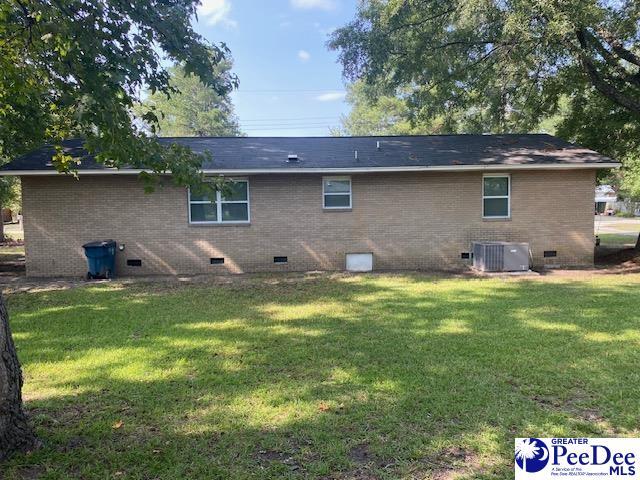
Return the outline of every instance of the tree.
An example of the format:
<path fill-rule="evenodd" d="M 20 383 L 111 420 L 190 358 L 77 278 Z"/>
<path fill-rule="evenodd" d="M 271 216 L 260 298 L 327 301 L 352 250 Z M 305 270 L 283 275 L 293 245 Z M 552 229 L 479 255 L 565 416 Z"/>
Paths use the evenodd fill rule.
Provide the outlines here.
<path fill-rule="evenodd" d="M 599 94 L 593 87 L 573 93 L 566 103 L 566 110 L 559 119 L 554 132 L 564 138 L 570 139 L 603 153 L 622 162 L 623 168 L 619 171 L 608 172 L 602 174 L 602 182 L 614 185 L 620 197 L 635 200 L 640 198 L 640 121 L 634 118 L 633 114 Z"/>
<path fill-rule="evenodd" d="M 157 181 L 162 173 L 171 172 L 174 183 L 185 184 L 201 182 L 203 178 L 199 168 L 204 157 L 178 145 L 164 147 L 131 122 L 131 110 L 144 87 L 152 92 L 175 93 L 162 59 L 182 64 L 186 74 L 195 74 L 207 85 L 224 95 L 238 83 L 233 75 L 217 76 L 215 67 L 229 55 L 226 45 L 211 45 L 192 30 L 191 21 L 196 12 L 197 0 L 119 2 L 115 0 L 13 0 L 0 4 L 0 142 L 0 157 L 9 158 L 48 141 L 58 145 L 69 136 L 84 136 L 86 148 L 101 162 L 116 168 L 125 164 L 147 170 L 152 174 L 142 175 L 147 182 Z M 76 163 L 60 149 L 52 161 L 60 171 L 72 171 Z M 144 118 L 155 134 L 159 119 L 150 111 Z"/>
<path fill-rule="evenodd" d="M 431 125 L 439 119 L 445 118 L 444 128 L 450 132 L 520 132 L 547 129 L 552 122 L 555 133 L 571 141 L 576 141 L 623 161 L 624 171 L 618 180 L 626 191 L 640 193 L 640 138 L 637 133 L 640 123 L 640 2 L 605 0 L 526 0 L 515 2 L 495 0 L 365 0 L 360 5 L 355 20 L 334 32 L 329 42 L 329 47 L 338 50 L 346 78 L 362 81 L 391 96 L 403 91 L 414 125 Z"/>
<path fill-rule="evenodd" d="M 175 183 L 202 188 L 204 178 L 200 168 L 203 157 L 179 145 L 162 146 L 132 122 L 131 110 L 143 88 L 166 94 L 174 93 L 163 59 L 182 64 L 186 74 L 196 74 L 203 83 L 224 95 L 238 83 L 234 76 L 217 77 L 215 67 L 228 56 L 227 46 L 210 44 L 193 30 L 191 20 L 196 14 L 197 0 L 138 0 L 130 2 L 115 0 L 7 0 L 0 3 L 0 162 L 47 142 L 58 146 L 53 164 L 60 172 L 73 172 L 75 162 L 60 146 L 62 140 L 71 136 L 84 136 L 86 149 L 105 165 L 118 168 L 124 165 L 145 169 L 142 177 L 148 190 L 168 172 Z M 36 445 L 35 437 L 26 422 L 20 396 L 22 379 L 3 301 L 0 296 L 0 459 L 18 450 L 28 450 Z M 154 133 L 159 119 L 150 113 L 144 119 Z M 220 179 L 214 186 L 223 184 Z"/>
<path fill-rule="evenodd" d="M 169 69 L 170 83 L 175 92 L 169 95 L 159 92 L 153 93 L 147 92 L 147 98 L 139 105 L 135 109 L 136 114 L 141 118 L 151 111 L 159 117 L 157 133 L 161 136 L 239 136 L 241 133 L 230 96 L 226 94 L 220 94 L 213 88 L 204 84 L 196 75 L 186 73 L 182 66 L 175 66 Z M 230 62 L 217 64 L 214 74 L 219 77 L 229 76 Z"/>
<path fill-rule="evenodd" d="M 427 134 L 437 132 L 440 125 L 416 125 L 412 123 L 411 110 L 405 99 L 399 95 L 386 95 L 376 92 L 377 89 L 362 82 L 356 82 L 347 87 L 346 101 L 352 106 L 349 114 L 341 118 L 341 127 L 331 132 L 335 135 L 347 135 L 351 136 L 364 135 L 404 135 Z"/>
<path fill-rule="evenodd" d="M 30 426 L 22 404 L 21 391 L 23 379 L 8 320 L 8 315 L 4 301 L 0 296 L 0 350 L 1 354 L 0 371 L 0 462 L 8 457 L 12 452 L 29 450 L 38 446 L 38 441 Z"/>
<path fill-rule="evenodd" d="M 639 34 L 640 4 L 633 1 L 568 0 L 563 2 L 531 0 L 510 3 L 497 0 L 399 0 L 386 2 L 369 0 L 360 4 L 356 20 L 333 32 L 329 45 L 339 51 L 345 73 L 350 79 L 364 78 L 368 83 L 382 85 L 390 89 L 399 87 L 410 88 L 413 98 L 427 116 L 442 114 L 452 107 L 486 109 L 489 114 L 485 120 L 494 128 L 522 130 L 536 124 L 541 117 L 555 110 L 561 94 L 573 89 L 573 82 L 589 83 L 603 96 L 628 111 L 640 116 L 640 69 Z"/>
<path fill-rule="evenodd" d="M 433 134 L 462 133 L 485 133 L 486 129 L 483 119 L 486 112 L 477 108 L 472 108 L 465 110 L 457 108 L 451 108 L 447 111 L 433 116 L 426 116 L 421 115 L 419 106 L 415 105 L 410 94 L 405 91 L 386 92 L 374 85 L 370 85 L 362 81 L 357 81 L 347 87 L 347 102 L 351 104 L 351 109 L 348 115 L 341 117 L 341 127 L 331 132 L 336 135 L 410 135 Z"/>
<path fill-rule="evenodd" d="M 3 208 L 17 208 L 17 204 L 20 197 L 20 183 L 18 177 L 4 177 L 0 177 L 0 241 L 5 241 L 4 224 L 1 213 Z"/>

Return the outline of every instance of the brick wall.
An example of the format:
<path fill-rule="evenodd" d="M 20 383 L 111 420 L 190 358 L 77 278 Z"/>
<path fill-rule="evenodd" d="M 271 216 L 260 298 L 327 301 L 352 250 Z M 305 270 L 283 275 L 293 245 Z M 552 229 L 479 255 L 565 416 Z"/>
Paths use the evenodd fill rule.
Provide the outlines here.
<path fill-rule="evenodd" d="M 22 177 L 23 207 L 27 257 L 27 274 L 31 276 L 80 276 L 87 272 L 81 244 L 91 240 L 112 238 L 127 247 L 117 255 L 118 274 L 179 274 L 298 270 L 343 270 L 346 252 L 374 252 L 374 269 L 450 269 L 466 264 L 459 254 L 469 251 L 472 240 L 508 240 L 530 242 L 535 264 L 590 265 L 593 261 L 593 202 L 595 175 L 593 170 L 561 171 L 538 171 L 512 172 L 512 218 L 508 220 L 483 220 L 481 210 L 482 174 L 478 172 L 456 173 L 362 174 L 352 176 L 353 206 L 352 211 L 323 211 L 322 206 L 322 177 L 316 174 L 250 176 L 251 225 L 188 225 L 187 190 L 175 187 L 163 187 L 147 195 L 134 176 L 83 176 L 78 180 L 68 177 Z M 126 267 L 126 259 L 142 259 L 142 267 Z M 273 256 L 288 256 L 288 265 L 273 264 Z M 557 258 L 543 258 L 543 250 L 558 250 Z M 210 265 L 210 257 L 225 257 L 224 265 Z"/>

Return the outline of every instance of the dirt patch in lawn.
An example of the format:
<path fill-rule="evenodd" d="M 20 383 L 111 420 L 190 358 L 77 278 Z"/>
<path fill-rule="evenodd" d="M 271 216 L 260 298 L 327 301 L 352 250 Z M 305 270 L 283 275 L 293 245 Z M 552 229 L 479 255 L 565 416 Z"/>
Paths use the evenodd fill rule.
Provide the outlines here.
<path fill-rule="evenodd" d="M 459 447 L 448 447 L 435 454 L 429 456 L 410 465 L 406 472 L 397 472 L 398 478 L 402 475 L 408 478 L 442 480 L 451 480 L 478 473 L 479 467 L 479 457 L 474 453 Z M 359 480 L 379 479 L 381 471 L 393 472 L 396 466 L 395 462 L 386 461 L 379 458 L 371 452 L 366 444 L 361 444 L 351 448 L 349 455 L 350 460 L 356 464 L 356 468 L 332 478 Z"/>
<path fill-rule="evenodd" d="M 372 456 L 369 450 L 368 445 L 364 444 L 360 444 L 352 447 L 349 453 L 349 457 L 353 462 L 362 464 L 363 463 L 368 463 L 372 460 Z"/>
<path fill-rule="evenodd" d="M 596 250 L 594 268 L 544 269 L 540 270 L 541 278 L 548 276 L 580 279 L 596 275 L 615 275 L 640 273 L 640 252 L 632 248 L 626 248 L 622 249 L 600 249 Z"/>
<path fill-rule="evenodd" d="M 613 427 L 609 421 L 604 417 L 598 409 L 584 405 L 591 398 L 586 394 L 579 392 L 573 394 L 569 400 L 563 401 L 554 397 L 550 397 L 534 395 L 531 399 L 541 407 L 545 409 L 561 412 L 570 416 L 581 422 L 583 422 L 598 428 L 604 436 L 617 436 L 628 435 L 628 432 L 621 431 Z"/>
<path fill-rule="evenodd" d="M 285 292 L 296 286 L 302 287 L 306 284 L 324 280 L 346 280 L 363 274 L 344 272 L 316 272 L 256 273 L 233 275 L 202 275 L 118 277 L 113 280 L 94 280 L 88 281 L 80 277 L 44 278 L 25 277 L 24 272 L 10 270 L 3 272 L 0 266 L 0 288 L 4 294 L 21 293 L 36 293 L 103 285 L 109 285 L 114 288 L 125 288 L 135 286 L 142 286 L 145 295 L 162 294 L 189 286 L 226 286 L 232 294 L 235 289 L 242 292 L 248 287 L 260 285 L 274 289 L 280 288 Z M 388 278 L 409 276 L 422 281 L 427 280 L 435 282 L 443 280 L 466 278 L 498 278 L 507 281 L 533 280 L 544 281 L 546 277 L 564 277 L 578 280 L 596 275 L 636 273 L 640 273 L 640 253 L 632 249 L 626 249 L 597 259 L 595 268 L 555 269 L 545 269 L 533 272 L 495 274 L 489 275 L 468 269 L 460 271 L 399 271 L 369 272 L 366 276 L 379 276 Z"/>
<path fill-rule="evenodd" d="M 254 456 L 259 464 L 263 467 L 267 467 L 271 463 L 278 463 L 287 466 L 290 471 L 298 471 L 302 469 L 301 465 L 296 460 L 294 457 L 294 453 L 270 449 L 264 449 L 258 451 Z"/>
<path fill-rule="evenodd" d="M 640 252 L 634 248 L 626 248 L 612 253 L 596 256 L 596 266 L 602 269 L 608 270 L 614 273 L 633 273 L 640 272 Z"/>
<path fill-rule="evenodd" d="M 475 453 L 460 447 L 455 446 L 446 448 L 435 454 L 425 458 L 409 470 L 411 478 L 430 478 L 434 480 L 452 480 L 477 473 L 480 465 L 479 458 Z"/>

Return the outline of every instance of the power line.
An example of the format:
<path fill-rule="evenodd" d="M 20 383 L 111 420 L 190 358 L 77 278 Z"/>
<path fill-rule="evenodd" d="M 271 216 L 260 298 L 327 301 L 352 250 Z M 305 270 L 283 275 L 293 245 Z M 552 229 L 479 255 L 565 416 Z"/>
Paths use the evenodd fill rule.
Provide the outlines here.
<path fill-rule="evenodd" d="M 280 96 L 288 95 L 297 96 L 306 96 L 321 97 L 324 95 L 339 95 L 339 99 L 343 99 L 346 94 L 343 90 L 324 90 L 320 91 L 271 91 L 273 92 L 265 91 L 240 91 L 234 92 L 242 95 L 261 96 L 259 95 Z"/>
<path fill-rule="evenodd" d="M 256 122 L 261 123 L 275 122 L 294 121 L 320 120 L 339 120 L 340 116 L 332 115 L 334 116 L 303 117 L 287 117 L 275 118 L 258 118 L 242 120 L 241 118 L 239 121 L 241 123 L 252 123 Z"/>
<path fill-rule="evenodd" d="M 331 125 L 325 125 L 321 126 L 309 126 L 287 127 L 259 127 L 246 129 L 242 128 L 240 129 L 245 132 L 252 131 L 258 131 L 281 130 L 297 130 L 320 129 L 328 129 L 332 127 Z"/>
<path fill-rule="evenodd" d="M 286 126 L 309 125 L 317 125 L 332 124 L 343 123 L 337 119 L 336 120 L 318 121 L 314 121 L 308 122 L 304 121 L 282 122 L 274 122 L 252 123 L 244 123 L 240 122 L 240 126 L 253 127 L 258 127 L 281 126 Z"/>
<path fill-rule="evenodd" d="M 250 89 L 246 90 L 240 89 L 235 90 L 236 93 L 289 93 L 287 92 L 296 93 L 337 93 L 337 92 L 341 93 L 345 90 L 336 88 L 334 89 Z"/>

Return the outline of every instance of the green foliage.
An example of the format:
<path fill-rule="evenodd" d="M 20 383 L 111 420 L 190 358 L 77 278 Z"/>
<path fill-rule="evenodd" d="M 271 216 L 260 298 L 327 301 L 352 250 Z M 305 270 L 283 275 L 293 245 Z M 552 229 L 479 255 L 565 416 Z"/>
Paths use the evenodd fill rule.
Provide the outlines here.
<path fill-rule="evenodd" d="M 640 7 L 634 2 L 611 2 L 604 6 L 595 0 L 551 1 L 528 0 L 515 2 L 476 0 L 399 0 L 386 2 L 370 0 L 361 3 L 356 20 L 333 33 L 329 46 L 338 50 L 346 75 L 351 78 L 363 78 L 368 82 L 393 91 L 398 88 L 409 89 L 418 114 L 426 119 L 446 115 L 453 109 L 462 109 L 469 116 L 481 117 L 484 128 L 503 131 L 523 131 L 535 127 L 541 117 L 554 112 L 561 94 L 576 83 L 592 83 L 600 93 L 640 116 L 640 83 L 637 76 L 640 59 L 636 53 Z M 609 82 L 607 88 L 602 88 L 602 82 Z"/>
<path fill-rule="evenodd" d="M 18 177 L 8 177 L 4 176 L 0 178 L 0 208 L 10 208 L 14 210 L 19 210 L 21 203 L 21 194 L 20 181 Z"/>
<path fill-rule="evenodd" d="M 148 169 L 150 173 L 144 176 L 150 188 L 162 173 L 172 172 L 174 182 L 184 185 L 202 181 L 199 168 L 204 157 L 176 144 L 165 149 L 132 123 L 131 110 L 143 88 L 167 94 L 174 92 L 161 59 L 183 64 L 185 72 L 197 75 L 203 83 L 223 95 L 237 84 L 235 77 L 216 75 L 216 66 L 228 56 L 226 45 L 211 45 L 193 30 L 191 20 L 196 12 L 197 0 L 119 2 L 115 0 L 11 0 L 0 3 L 0 158 L 7 160 L 47 141 L 57 145 L 65 138 L 78 135 L 86 138 L 86 147 L 101 162 L 110 167 L 129 166 Z M 55 167 L 64 172 L 74 171 L 75 161 L 60 150 L 54 159 Z M 146 118 L 151 123 L 158 123 L 152 118 Z"/>
<path fill-rule="evenodd" d="M 215 88 L 206 85 L 195 75 L 185 73 L 184 68 L 176 66 L 169 69 L 170 81 L 173 93 L 167 94 L 160 92 L 153 93 L 147 90 L 147 98 L 133 110 L 140 119 L 157 118 L 157 125 L 152 122 L 151 126 L 157 128 L 157 133 L 161 136 L 239 136 L 241 133 L 230 96 L 226 93 L 222 94 L 217 92 Z M 222 78 L 229 76 L 231 66 L 229 62 L 224 62 L 217 65 L 215 69 L 215 76 Z"/>
<path fill-rule="evenodd" d="M 453 133 L 549 131 L 623 161 L 625 169 L 615 180 L 628 195 L 640 196 L 640 2 L 631 1 L 565 0 L 527 0 L 512 2 L 496 0 L 366 0 L 361 3 L 355 20 L 334 32 L 328 46 L 339 51 L 345 74 L 351 80 L 361 79 L 373 90 L 405 100 L 408 108 L 400 118 L 411 118 L 412 127 Z M 358 100 L 354 105 L 361 105 L 368 114 L 375 115 L 375 102 Z M 344 122 L 347 130 L 354 129 L 350 118 Z"/>
<path fill-rule="evenodd" d="M 421 114 L 419 105 L 414 102 L 414 97 L 407 93 L 388 93 L 383 91 L 375 85 L 370 85 L 362 81 L 357 81 L 348 87 L 347 102 L 351 104 L 351 109 L 348 115 L 342 117 L 340 128 L 333 131 L 333 135 L 411 135 L 465 133 L 484 133 L 488 130 L 484 120 L 487 114 L 486 109 L 481 109 L 474 107 L 464 110 L 460 108 L 452 108 L 431 116 Z"/>
<path fill-rule="evenodd" d="M 561 136 L 578 142 L 622 162 L 624 167 L 619 171 L 608 173 L 601 181 L 612 184 L 617 188 L 620 198 L 640 199 L 640 123 L 634 114 L 617 105 L 601 95 L 592 88 L 581 91 L 574 92 L 567 103 L 567 110 L 562 118 L 558 123 L 556 133 Z"/>
<path fill-rule="evenodd" d="M 349 86 L 346 100 L 352 107 L 348 115 L 341 117 L 342 127 L 332 132 L 335 135 L 410 135 L 435 133 L 438 129 L 438 125 L 431 126 L 413 123 L 411 116 L 411 109 L 406 100 L 400 96 L 379 94 L 376 89 L 362 82 L 357 82 Z"/>

